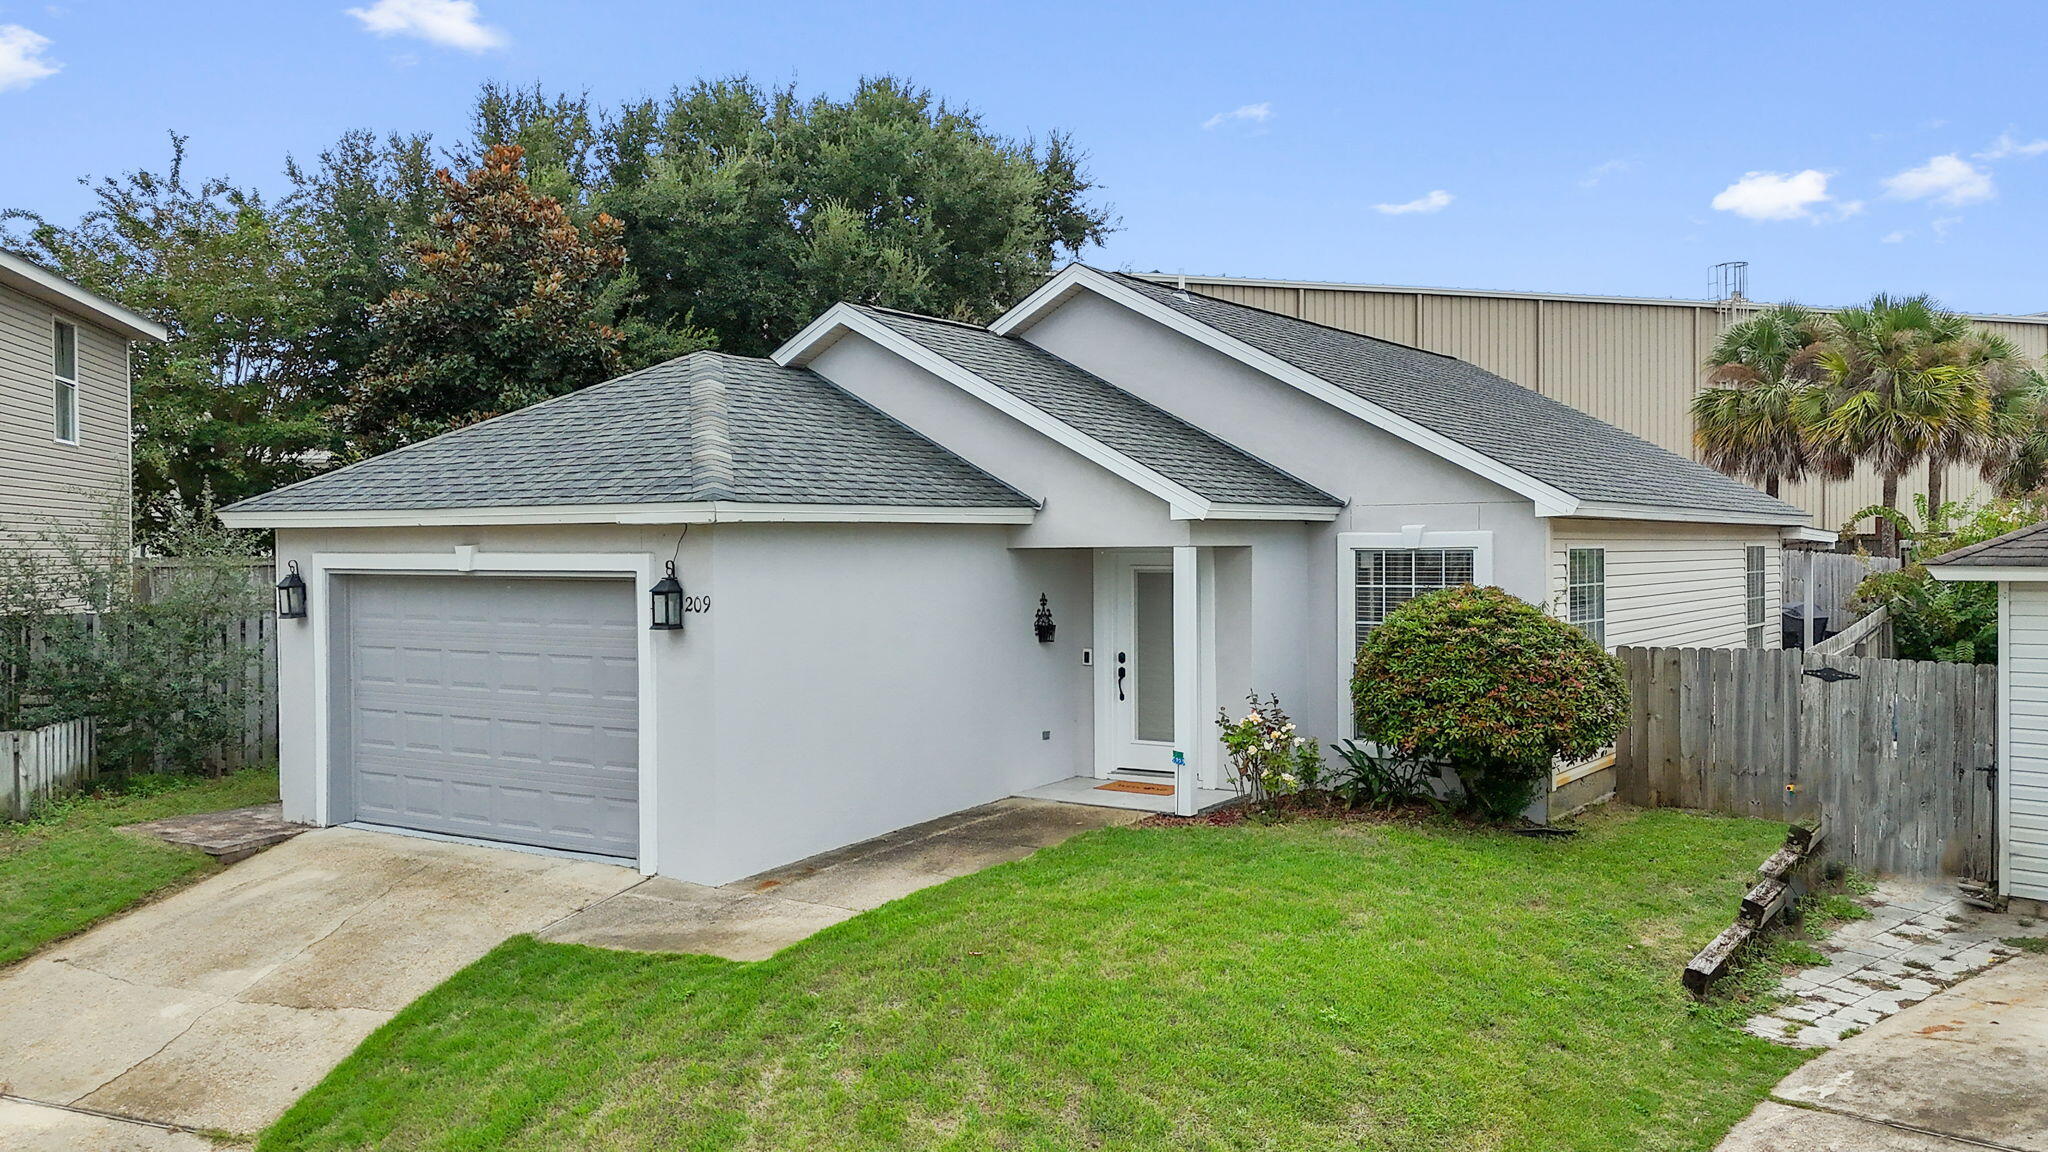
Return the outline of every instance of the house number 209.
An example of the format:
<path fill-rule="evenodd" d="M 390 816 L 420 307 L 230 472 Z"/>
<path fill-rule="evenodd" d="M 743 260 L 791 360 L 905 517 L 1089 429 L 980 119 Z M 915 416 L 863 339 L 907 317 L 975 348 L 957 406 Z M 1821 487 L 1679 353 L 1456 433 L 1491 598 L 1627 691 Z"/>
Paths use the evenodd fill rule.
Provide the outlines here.
<path fill-rule="evenodd" d="M 711 608 L 711 598 L 708 594 L 699 596 L 685 596 L 683 603 L 683 612 L 688 613 L 707 613 Z"/>

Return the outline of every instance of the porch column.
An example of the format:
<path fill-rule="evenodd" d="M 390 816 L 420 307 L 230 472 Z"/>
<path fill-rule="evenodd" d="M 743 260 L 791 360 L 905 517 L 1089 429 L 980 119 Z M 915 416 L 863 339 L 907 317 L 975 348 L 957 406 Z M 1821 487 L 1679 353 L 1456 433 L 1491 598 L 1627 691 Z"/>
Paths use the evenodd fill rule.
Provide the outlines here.
<path fill-rule="evenodd" d="M 1197 811 L 1198 762 L 1200 677 L 1199 583 L 1198 550 L 1195 546 L 1177 546 L 1172 549 L 1173 559 L 1174 744 L 1175 812 L 1189 817 Z"/>

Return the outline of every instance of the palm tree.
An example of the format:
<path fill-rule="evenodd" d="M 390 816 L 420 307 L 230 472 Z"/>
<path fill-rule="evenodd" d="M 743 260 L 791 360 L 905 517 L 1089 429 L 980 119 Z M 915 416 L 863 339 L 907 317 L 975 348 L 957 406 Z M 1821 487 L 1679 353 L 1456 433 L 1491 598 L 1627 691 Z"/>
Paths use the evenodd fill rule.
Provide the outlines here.
<path fill-rule="evenodd" d="M 2016 498 L 2038 491 L 2048 484 L 2048 382 L 2037 369 L 2025 367 L 2002 377 L 2003 385 L 1992 390 L 1985 451 L 1980 460 L 1980 475 L 1995 486 L 2000 497 Z"/>
<path fill-rule="evenodd" d="M 1708 356 L 1708 387 L 1695 396 L 1691 406 L 1695 443 L 1705 464 L 1762 487 L 1776 497 L 1783 482 L 1800 480 L 1813 471 L 1846 476 L 1846 462 L 1812 441 L 1805 429 L 1817 410 L 1815 359 L 1823 330 L 1818 316 L 1798 306 L 1785 303 L 1727 328 Z"/>
<path fill-rule="evenodd" d="M 1925 296 L 1900 298 L 1879 295 L 1863 306 L 1844 310 L 1827 320 L 1822 345 L 1814 357 L 1826 398 L 1807 430 L 1809 441 L 1821 452 L 1870 464 L 1882 479 L 1882 505 L 1897 510 L 1900 479 L 1915 465 L 1972 456 L 1979 451 L 1990 422 L 1991 403 L 1976 368 L 1959 359 L 1959 343 L 1969 335 L 1968 321 L 1942 312 Z M 1897 526 L 1888 518 L 1878 518 L 1880 553 L 1897 555 Z"/>

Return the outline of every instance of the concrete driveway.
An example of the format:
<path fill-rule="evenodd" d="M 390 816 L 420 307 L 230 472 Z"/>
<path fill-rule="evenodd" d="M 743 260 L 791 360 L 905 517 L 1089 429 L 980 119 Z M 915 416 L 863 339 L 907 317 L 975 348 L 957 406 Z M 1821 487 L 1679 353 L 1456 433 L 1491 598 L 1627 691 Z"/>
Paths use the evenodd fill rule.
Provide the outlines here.
<path fill-rule="evenodd" d="M 2020 956 L 1899 1012 L 1798 1069 L 1773 1091 L 1774 1099 L 1763 1104 L 1719 1145 L 1718 1152 L 1965 1152 L 1990 1148 L 2021 1152 L 2048 1152 L 2048 969 L 2048 955 Z"/>
<path fill-rule="evenodd" d="M 251 1134 L 263 1128 L 394 1013 L 511 935 L 536 931 L 641 881 L 633 870 L 612 865 L 334 827 L 313 831 L 39 954 L 0 975 L 0 1148 L 200 1152 L 212 1143 L 165 1127 Z"/>

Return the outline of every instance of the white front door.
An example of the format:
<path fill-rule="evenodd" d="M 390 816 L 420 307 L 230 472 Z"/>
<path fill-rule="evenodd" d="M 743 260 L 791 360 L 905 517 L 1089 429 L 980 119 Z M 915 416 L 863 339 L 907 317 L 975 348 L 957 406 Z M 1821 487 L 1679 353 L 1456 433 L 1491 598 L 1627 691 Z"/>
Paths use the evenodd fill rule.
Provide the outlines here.
<path fill-rule="evenodd" d="M 1108 663 L 1111 693 L 1112 771 L 1172 775 L 1175 710 L 1174 618 L 1173 607 L 1174 578 L 1171 562 L 1119 557 L 1113 572 L 1113 623 Z"/>

